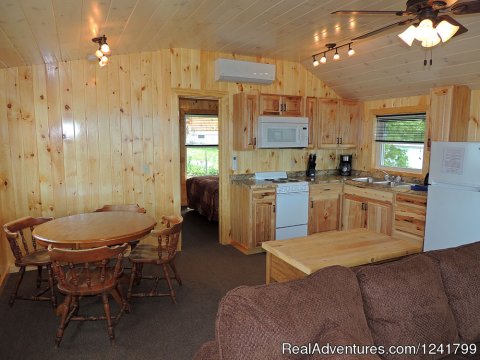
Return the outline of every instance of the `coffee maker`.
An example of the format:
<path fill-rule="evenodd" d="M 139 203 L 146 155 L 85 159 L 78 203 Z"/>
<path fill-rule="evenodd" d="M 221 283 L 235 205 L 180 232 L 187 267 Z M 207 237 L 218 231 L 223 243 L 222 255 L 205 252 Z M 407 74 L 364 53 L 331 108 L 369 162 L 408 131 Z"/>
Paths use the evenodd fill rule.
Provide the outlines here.
<path fill-rule="evenodd" d="M 340 155 L 340 161 L 339 170 L 339 174 L 342 176 L 349 176 L 351 175 L 352 165 L 352 159 L 353 155 Z"/>

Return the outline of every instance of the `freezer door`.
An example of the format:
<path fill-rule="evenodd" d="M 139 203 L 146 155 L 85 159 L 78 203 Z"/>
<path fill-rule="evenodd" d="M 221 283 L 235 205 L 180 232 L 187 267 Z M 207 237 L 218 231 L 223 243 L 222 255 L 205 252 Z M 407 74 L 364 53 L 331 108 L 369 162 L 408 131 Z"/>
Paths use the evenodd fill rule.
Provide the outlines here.
<path fill-rule="evenodd" d="M 480 186 L 480 142 L 432 142 L 430 162 L 429 179 L 431 184 L 439 183 L 478 187 Z"/>
<path fill-rule="evenodd" d="M 464 188 L 450 188 L 433 185 L 428 189 L 426 228 L 425 232 L 424 251 L 447 248 L 480 241 L 480 192 Z"/>

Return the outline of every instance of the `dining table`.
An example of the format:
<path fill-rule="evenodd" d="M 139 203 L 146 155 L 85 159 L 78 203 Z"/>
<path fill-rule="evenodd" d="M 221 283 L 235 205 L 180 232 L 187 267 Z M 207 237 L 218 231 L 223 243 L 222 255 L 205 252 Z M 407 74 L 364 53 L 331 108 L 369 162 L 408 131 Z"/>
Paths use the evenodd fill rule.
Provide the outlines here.
<path fill-rule="evenodd" d="M 123 211 L 113 211 L 111 212 L 98 212 L 78 214 L 57 218 L 38 226 L 33 230 L 32 235 L 41 246 L 46 246 L 51 245 L 55 247 L 75 249 L 82 249 L 121 244 L 138 240 L 148 234 L 156 226 L 156 220 L 149 215 L 140 213 Z"/>

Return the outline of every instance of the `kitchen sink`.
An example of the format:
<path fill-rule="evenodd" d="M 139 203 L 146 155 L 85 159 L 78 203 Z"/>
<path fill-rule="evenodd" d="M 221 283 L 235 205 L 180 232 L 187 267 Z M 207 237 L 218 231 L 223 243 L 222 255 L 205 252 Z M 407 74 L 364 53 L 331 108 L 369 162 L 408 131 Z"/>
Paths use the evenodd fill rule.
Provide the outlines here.
<path fill-rule="evenodd" d="M 411 185 L 410 183 L 402 182 L 398 182 L 386 180 L 370 177 L 361 177 L 357 178 L 353 178 L 350 180 L 355 181 L 366 183 L 388 187 L 393 187 Z"/>
<path fill-rule="evenodd" d="M 355 181 L 367 183 L 373 183 L 377 181 L 381 181 L 381 180 L 376 178 L 370 177 L 361 177 L 357 178 L 353 178 L 350 180 Z"/>

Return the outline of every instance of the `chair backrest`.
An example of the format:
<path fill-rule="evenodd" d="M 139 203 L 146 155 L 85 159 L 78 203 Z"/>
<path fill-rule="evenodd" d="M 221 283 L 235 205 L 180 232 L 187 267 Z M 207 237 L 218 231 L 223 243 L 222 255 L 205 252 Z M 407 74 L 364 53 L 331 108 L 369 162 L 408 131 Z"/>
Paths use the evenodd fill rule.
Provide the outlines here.
<path fill-rule="evenodd" d="M 111 258 L 116 258 L 113 276 L 117 279 L 122 272 L 122 262 L 123 254 L 129 245 L 126 243 L 113 247 L 102 246 L 97 248 L 77 250 L 54 248 L 50 245 L 48 249 L 55 276 L 60 285 L 65 286 L 67 281 L 65 268 L 61 265 L 68 264 L 67 268 L 70 276 L 68 283 L 77 286 L 81 285 L 80 282 L 85 283 L 89 286 L 92 284 L 93 268 L 97 273 L 100 268 L 100 284 L 104 283 L 106 279 L 106 272 Z"/>
<path fill-rule="evenodd" d="M 156 229 L 151 231 L 151 234 L 157 238 L 158 242 L 158 256 L 160 260 L 168 261 L 174 257 L 176 253 L 179 239 L 181 234 L 183 220 L 183 216 L 162 216 L 162 223 L 164 227 L 161 229 Z"/>
<path fill-rule="evenodd" d="M 99 212 L 118 211 L 126 211 L 142 213 L 146 213 L 146 209 L 142 207 L 141 207 L 137 204 L 113 204 L 109 205 L 105 205 L 101 208 L 95 210 L 95 212 Z"/>
<path fill-rule="evenodd" d="M 20 261 L 22 257 L 31 253 L 32 252 L 37 250 L 37 244 L 35 240 L 31 235 L 31 233 L 36 226 L 54 219 L 51 217 L 39 218 L 35 218 L 28 216 L 7 223 L 2 226 L 4 230 L 11 249 L 16 261 Z M 27 235 L 25 230 L 29 230 Z"/>

